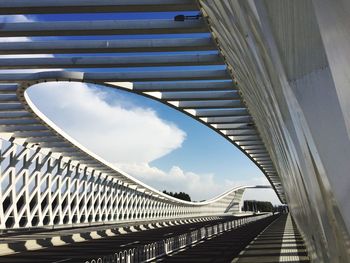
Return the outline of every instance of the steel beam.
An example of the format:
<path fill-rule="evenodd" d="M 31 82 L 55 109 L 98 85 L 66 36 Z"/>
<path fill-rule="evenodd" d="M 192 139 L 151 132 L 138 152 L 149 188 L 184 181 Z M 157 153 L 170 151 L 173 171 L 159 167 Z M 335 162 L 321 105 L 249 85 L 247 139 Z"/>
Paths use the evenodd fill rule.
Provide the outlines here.
<path fill-rule="evenodd" d="M 145 71 L 121 72 L 109 73 L 111 72 L 101 73 L 86 73 L 84 79 L 88 81 L 100 81 L 104 82 L 123 81 L 133 82 L 136 81 L 169 81 L 192 80 L 204 80 L 221 79 L 226 80 L 230 78 L 226 70 L 197 70 L 193 69 L 187 70 L 180 69 L 182 70 L 152 71 Z"/>
<path fill-rule="evenodd" d="M 246 123 L 250 123 L 252 120 L 252 118 L 246 114 L 245 115 L 239 116 L 220 117 L 211 117 L 207 118 L 206 122 L 213 124 L 226 124 L 235 122 L 240 121 L 242 121 Z"/>
<path fill-rule="evenodd" d="M 26 119 L 33 116 L 32 115 L 32 114 L 28 112 L 24 111 L 13 111 L 1 112 L 0 110 L 0 119 Z"/>
<path fill-rule="evenodd" d="M 158 91 L 171 92 L 192 91 L 211 91 L 216 90 L 214 91 L 227 90 L 235 90 L 235 86 L 232 81 L 185 81 L 169 82 L 163 81 L 165 82 L 153 82 L 141 83 L 139 82 L 133 83 L 133 90 L 139 92 Z"/>
<path fill-rule="evenodd" d="M 212 100 L 235 100 L 239 99 L 239 95 L 238 95 L 237 91 L 213 91 L 209 92 L 169 92 L 161 93 L 161 99 L 166 100 L 192 101 L 199 100 L 199 101 Z"/>
<path fill-rule="evenodd" d="M 0 37 L 10 37 L 25 36 L 29 37 L 38 36 L 63 36 L 96 35 L 129 35 L 160 34 L 173 34 L 196 33 L 207 33 L 207 25 L 201 20 L 191 20 L 179 22 L 171 20 L 162 20 L 105 20 L 83 21 L 76 21 L 34 22 L 3 23 L 0 29 Z"/>
<path fill-rule="evenodd" d="M 196 112 L 196 116 L 199 117 L 221 117 L 230 116 L 228 117 L 235 116 L 247 115 L 248 111 L 245 109 L 212 109 L 210 110 L 197 110 Z"/>
<path fill-rule="evenodd" d="M 0 112 L 6 112 L 21 111 L 25 111 L 24 107 L 21 103 L 17 102 L 19 103 L 15 103 L 7 104 L 8 103 L 2 104 L 1 102 L 0 107 Z"/>
<path fill-rule="evenodd" d="M 116 82 L 153 81 L 168 81 L 191 80 L 216 80 L 221 79 L 226 80 L 230 79 L 230 77 L 226 70 L 200 70 L 193 69 L 189 70 L 179 70 L 145 71 L 108 72 L 98 72 L 76 73 L 80 76 L 84 76 L 82 80 L 89 82 L 97 82 L 102 84 L 105 82 L 111 82 L 118 81 Z M 18 81 L 16 82 L 35 80 L 37 78 L 35 74 L 22 73 L 16 74 L 18 73 L 0 73 L 0 84 L 1 82 L 5 83 L 13 81 Z M 61 72 L 57 72 L 57 77 L 55 72 L 43 72 L 47 74 L 42 74 L 43 77 L 47 77 L 47 79 L 58 80 L 64 81 L 66 79 L 60 79 Z M 67 74 L 69 79 L 70 74 Z"/>
<path fill-rule="evenodd" d="M 41 122 L 39 120 L 31 118 L 25 118 L 27 119 L 19 118 L 21 119 L 15 118 L 0 118 L 0 126 L 7 125 L 5 126 L 14 125 L 41 125 Z"/>
<path fill-rule="evenodd" d="M 243 136 L 250 135 L 257 135 L 257 131 L 252 129 L 250 130 L 227 130 L 226 133 L 227 136 L 241 136 L 245 135 Z"/>
<path fill-rule="evenodd" d="M 190 51 L 216 50 L 216 46 L 211 39 L 207 37 L 189 38 L 171 38 L 145 39 L 141 38 L 135 39 L 98 40 L 59 40 L 43 41 L 9 42 L 4 42 L 0 43 L 0 55 L 17 54 L 56 54 L 67 53 L 71 54 L 78 53 L 100 53 L 123 52 L 167 52 Z"/>
<path fill-rule="evenodd" d="M 242 106 L 241 101 L 237 100 L 227 100 L 229 101 L 221 100 L 218 101 L 216 100 L 212 101 L 179 101 L 178 103 L 178 107 L 184 109 L 197 109 L 226 108 L 238 108 Z"/>
<path fill-rule="evenodd" d="M 0 126 L 0 131 L 4 132 L 8 132 L 25 131 L 46 131 L 48 128 L 46 126 L 40 125 L 23 125 L 17 124 L 19 125 L 14 125 Z"/>
<path fill-rule="evenodd" d="M 117 0 L 119 1 L 111 0 L 58 0 L 54 1 L 50 0 L 33 1 L 21 0 L 2 0 L 0 3 L 0 14 L 6 15 L 13 14 L 36 14 L 55 13 L 53 14 L 62 13 L 108 13 L 112 12 L 116 13 L 123 12 L 158 12 L 181 11 L 191 11 L 198 10 L 198 7 L 195 1 L 191 0 Z"/>
<path fill-rule="evenodd" d="M 82 56 L 58 58 L 54 57 L 40 58 L 0 58 L 0 69 L 27 69 L 50 68 L 107 68 L 130 67 L 148 67 L 171 66 L 189 66 L 212 65 L 224 65 L 219 55 L 215 54 L 188 54 L 186 53 L 181 55 L 158 54 L 146 55 L 131 55 L 100 57 Z"/>
<path fill-rule="evenodd" d="M 216 124 L 216 127 L 219 129 L 224 129 L 228 130 L 233 129 L 246 129 L 247 125 L 247 123 L 240 125 L 234 124 L 230 124 L 230 123 L 228 124 Z"/>
<path fill-rule="evenodd" d="M 51 131 L 49 130 L 41 131 L 29 131 L 17 130 L 19 131 L 15 131 L 14 134 L 15 137 L 24 138 L 44 138 L 54 136 L 56 135 Z"/>
<path fill-rule="evenodd" d="M 17 88 L 18 90 L 18 85 L 16 84 L 0 84 L 0 94 L 16 94 Z"/>
<path fill-rule="evenodd" d="M 241 135 L 242 136 L 233 136 L 232 139 L 236 141 L 246 141 L 259 140 L 259 137 L 257 135 L 253 136 L 247 135 L 249 136 L 245 136 Z"/>

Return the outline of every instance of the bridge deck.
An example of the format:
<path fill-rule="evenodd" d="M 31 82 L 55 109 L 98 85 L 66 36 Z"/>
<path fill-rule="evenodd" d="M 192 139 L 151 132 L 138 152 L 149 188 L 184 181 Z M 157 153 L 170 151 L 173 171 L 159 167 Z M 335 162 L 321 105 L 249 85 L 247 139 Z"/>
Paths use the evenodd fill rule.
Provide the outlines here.
<path fill-rule="evenodd" d="M 171 227 L 184 227 L 184 229 L 190 228 L 193 225 L 200 224 L 198 225 L 212 224 L 233 219 L 233 216 L 211 216 L 213 217 L 182 218 L 176 219 L 140 221 L 101 225 L 95 225 L 82 227 L 47 229 L 36 229 L 29 231 L 13 232 L 5 233 L 0 235 L 0 262 L 3 262 L 1 256 L 5 256 L 15 254 L 50 248 L 54 249 L 55 247 L 68 246 L 67 251 L 69 250 L 69 246 L 72 245 L 83 242 L 93 242 L 101 239 L 116 238 L 135 232 L 143 232 L 143 230 L 156 230 L 160 228 L 164 228 L 171 229 Z"/>
<path fill-rule="evenodd" d="M 260 234 L 241 252 L 239 256 L 232 261 L 232 263 L 243 263 L 254 262 L 259 263 L 266 262 L 310 262 L 309 260 L 304 242 L 301 236 L 293 222 L 290 215 L 283 215 L 276 220 L 271 224 Z"/>
<path fill-rule="evenodd" d="M 277 218 L 280 215 L 276 215 L 250 223 L 213 237 L 207 239 L 203 242 L 200 242 L 194 245 L 183 249 L 174 253 L 170 254 L 158 261 L 162 262 L 173 263 L 187 262 L 196 263 L 194 262 L 203 263 L 215 263 L 229 262 L 241 252 L 249 243 L 252 240 Z"/>

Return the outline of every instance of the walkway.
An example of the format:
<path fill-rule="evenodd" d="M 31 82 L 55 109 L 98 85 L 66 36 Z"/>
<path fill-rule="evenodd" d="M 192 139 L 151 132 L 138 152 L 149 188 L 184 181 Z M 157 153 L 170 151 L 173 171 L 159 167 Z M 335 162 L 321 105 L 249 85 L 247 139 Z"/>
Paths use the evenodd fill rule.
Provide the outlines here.
<path fill-rule="evenodd" d="M 249 243 L 252 240 L 272 222 L 280 216 L 277 215 L 241 226 L 230 231 L 198 243 L 195 246 L 186 248 L 178 252 L 169 255 L 157 261 L 166 262 L 188 262 L 195 263 L 195 262 L 202 263 L 218 263 L 229 262 L 241 252 Z"/>
<path fill-rule="evenodd" d="M 152 229 L 201 222 L 215 222 L 218 220 L 230 220 L 233 216 L 213 216 L 209 217 L 205 217 L 155 220 L 142 221 L 95 225 L 80 227 L 45 229 L 35 229 L 26 231 L 12 232 L 0 234 L 0 263 L 1 261 L 1 256 L 9 255 L 27 251 L 37 250 L 52 247 L 62 246 L 77 243 L 93 240 L 122 235 L 133 232 L 137 232 L 137 229 L 143 230 Z"/>
<path fill-rule="evenodd" d="M 298 231 L 289 214 L 280 217 L 270 225 L 260 234 L 240 253 L 238 257 L 233 260 L 232 263 L 250 263 L 254 262 L 259 263 L 286 262 L 310 262 L 307 253 L 303 240 Z"/>
<path fill-rule="evenodd" d="M 24 262 L 28 263 L 51 262 L 63 262 L 67 263 L 84 262 L 97 256 L 101 256 L 113 254 L 116 250 L 127 249 L 142 245 L 151 243 L 175 235 L 186 233 L 192 230 L 206 226 L 213 225 L 233 219 L 234 217 L 226 217 L 213 217 L 212 220 L 196 219 L 185 219 L 180 221 L 186 221 L 186 224 L 163 222 L 157 222 L 137 226 L 121 227 L 120 226 L 113 229 L 103 229 L 103 225 L 92 232 L 85 232 L 94 227 L 90 227 L 85 230 L 81 229 L 79 235 L 80 239 L 77 241 L 73 235 L 68 235 L 55 238 L 55 244 L 47 248 L 42 247 L 54 242 L 51 238 L 49 243 L 44 243 L 44 239 L 32 241 L 38 248 L 31 248 L 35 251 L 25 251 L 24 244 L 21 251 L 18 250 L 22 247 L 15 243 L 12 247 L 22 253 L 18 253 L 6 256 L 0 256 L 0 263 L 19 263 Z M 68 232 L 68 230 L 64 230 L 62 234 Z M 51 235 L 50 230 L 46 235 Z M 45 234 L 42 232 L 39 237 Z M 10 236 L 9 239 L 14 238 Z"/>

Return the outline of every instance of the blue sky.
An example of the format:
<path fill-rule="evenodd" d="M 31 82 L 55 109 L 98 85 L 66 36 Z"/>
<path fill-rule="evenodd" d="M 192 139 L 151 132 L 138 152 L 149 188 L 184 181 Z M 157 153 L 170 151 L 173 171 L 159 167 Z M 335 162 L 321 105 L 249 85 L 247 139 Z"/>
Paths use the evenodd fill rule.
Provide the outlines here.
<path fill-rule="evenodd" d="M 262 174 L 257 167 L 251 164 L 251 161 L 238 150 L 229 142 L 224 138 L 211 129 L 180 112 L 153 100 L 141 97 L 141 96 L 119 91 L 117 95 L 121 95 L 123 99 L 144 107 L 150 107 L 155 110 L 160 118 L 173 122 L 187 134 L 186 139 L 182 145 L 182 147 L 175 150 L 163 157 L 151 163 L 162 169 L 168 169 L 175 163 L 179 163 L 184 169 L 194 171 L 200 173 L 214 173 L 220 175 L 220 178 L 232 179 L 232 175 L 236 175 L 236 179 L 243 180 L 247 178 L 245 176 Z"/>
<path fill-rule="evenodd" d="M 206 199 L 232 187 L 247 184 L 269 184 L 264 176 L 256 166 L 242 153 L 230 143 L 210 129 L 183 114 L 160 103 L 134 94 L 91 85 L 62 83 L 41 85 L 29 91 L 29 95 L 39 109 L 69 134 L 89 148 L 127 172 L 160 190 L 186 191 L 196 200 Z M 7 16 L 8 21 L 20 22 L 43 21 L 76 20 L 139 19 L 171 19 L 179 13 L 167 12 L 168 13 L 120 14 L 97 14 L 22 16 Z M 247 199 L 259 199 L 270 200 L 274 203 L 278 203 L 276 195 L 270 190 L 251 190 L 247 194 Z M 74 37 L 78 39 L 153 38 L 158 36 L 110 36 Z M 98 70 L 104 72 L 122 71 L 131 69 L 111 69 Z M 46 38 L 22 38 L 23 42 Z M 168 68 L 148 68 L 139 70 L 164 70 Z M 198 12 L 179 12 L 186 15 L 194 15 Z M 190 37 L 194 35 L 177 35 L 175 37 Z M 127 123 L 125 128 L 118 122 L 122 121 Z M 163 35 L 160 37 L 173 37 L 176 35 Z M 84 69 L 84 71 L 96 71 L 96 69 Z M 97 128 L 95 123 L 99 123 L 102 128 Z M 196 34 L 204 37 L 209 34 Z M 188 70 L 195 67 L 183 67 Z M 72 69 L 77 72 L 83 69 Z M 139 128 L 139 133 L 134 133 Z M 64 37 L 64 40 L 72 37 Z"/>

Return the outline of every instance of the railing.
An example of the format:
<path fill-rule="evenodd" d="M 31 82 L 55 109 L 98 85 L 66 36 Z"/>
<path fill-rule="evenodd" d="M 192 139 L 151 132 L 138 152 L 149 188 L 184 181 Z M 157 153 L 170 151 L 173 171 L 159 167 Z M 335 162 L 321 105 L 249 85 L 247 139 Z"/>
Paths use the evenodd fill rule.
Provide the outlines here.
<path fill-rule="evenodd" d="M 108 224 L 155 220 L 175 220 L 185 218 L 213 216 L 221 215 L 227 211 L 238 212 L 238 206 L 233 205 L 240 202 L 243 192 L 247 187 L 236 187 L 212 199 L 202 202 L 188 202 L 165 195 L 142 184 L 135 183 L 131 184 L 122 176 L 109 172 L 102 172 L 59 157 L 43 149 L 30 147 L 26 144 L 22 145 L 0 137 L 0 231 L 18 231 L 37 228 L 76 227 L 89 225 Z"/>
<path fill-rule="evenodd" d="M 194 246 L 200 241 L 223 233 L 250 223 L 271 216 L 271 213 L 270 213 L 257 216 L 241 218 L 207 227 L 203 227 L 199 229 L 187 233 L 172 237 L 148 244 L 139 246 L 135 248 L 123 250 L 109 255 L 87 261 L 84 263 L 130 263 L 149 262 L 161 257 L 175 252 L 186 247 Z"/>

